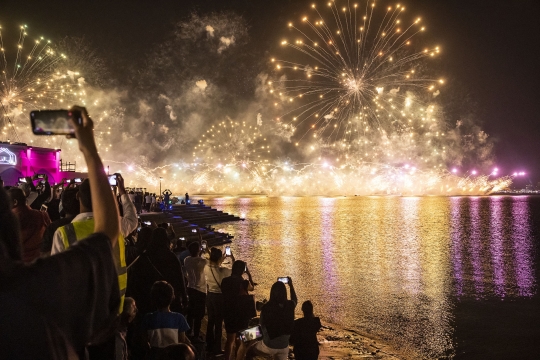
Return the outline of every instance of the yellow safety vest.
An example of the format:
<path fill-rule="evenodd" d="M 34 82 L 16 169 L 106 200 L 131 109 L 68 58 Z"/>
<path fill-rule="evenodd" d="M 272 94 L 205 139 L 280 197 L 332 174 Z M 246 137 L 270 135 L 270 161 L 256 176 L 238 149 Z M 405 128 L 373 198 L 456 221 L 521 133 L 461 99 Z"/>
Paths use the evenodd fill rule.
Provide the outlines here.
<path fill-rule="evenodd" d="M 65 249 L 69 248 L 69 246 L 85 238 L 94 233 L 94 219 L 88 219 L 88 220 L 73 222 L 59 228 L 58 229 L 61 235 Z M 118 275 L 118 283 L 120 291 L 121 300 L 120 302 L 119 313 L 122 313 L 127 284 L 127 270 L 125 256 L 125 245 L 123 235 L 119 234 L 118 240 L 112 251 L 115 264 Z"/>

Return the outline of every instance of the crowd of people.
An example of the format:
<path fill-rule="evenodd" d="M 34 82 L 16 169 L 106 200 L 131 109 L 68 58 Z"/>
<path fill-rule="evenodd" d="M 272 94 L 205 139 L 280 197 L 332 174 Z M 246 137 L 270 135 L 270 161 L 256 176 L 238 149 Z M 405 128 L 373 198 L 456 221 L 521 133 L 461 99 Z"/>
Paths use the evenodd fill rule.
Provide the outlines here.
<path fill-rule="evenodd" d="M 229 360 L 267 356 L 277 359 L 288 359 L 291 344 L 295 359 L 317 359 L 319 351 L 316 333 L 322 326 L 313 313 L 313 305 L 308 300 L 302 304 L 303 318 L 295 319 L 295 310 L 298 301 L 291 277 L 282 278 L 271 286 L 269 301 L 256 305 L 253 293 L 256 287 L 247 263 L 236 259 L 229 248 L 208 247 L 203 238 L 186 244 L 177 240 L 173 227 L 168 223 L 148 225 L 141 223 L 138 214 L 143 210 L 152 211 L 152 205 L 157 203 L 155 195 L 126 191 L 123 176 L 116 174 L 117 184 L 112 190 L 97 151 L 93 133 L 93 123 L 85 108 L 76 108 L 84 114 L 82 124 L 72 123 L 79 146 L 88 166 L 88 178 L 77 184 L 64 182 L 51 187 L 46 177 L 31 177 L 19 186 L 0 188 L 0 321 L 0 359 L 202 359 L 211 357 Z M 205 335 L 202 330 L 205 316 L 207 320 Z"/>

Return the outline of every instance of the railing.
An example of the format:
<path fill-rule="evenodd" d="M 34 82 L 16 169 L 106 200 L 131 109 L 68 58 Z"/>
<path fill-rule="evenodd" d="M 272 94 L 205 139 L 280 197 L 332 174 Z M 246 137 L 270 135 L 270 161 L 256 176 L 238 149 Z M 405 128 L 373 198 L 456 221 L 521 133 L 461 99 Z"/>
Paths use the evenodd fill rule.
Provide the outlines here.
<path fill-rule="evenodd" d="M 76 162 L 63 162 L 61 159 L 60 161 L 60 171 L 63 172 L 75 172 L 76 170 Z"/>

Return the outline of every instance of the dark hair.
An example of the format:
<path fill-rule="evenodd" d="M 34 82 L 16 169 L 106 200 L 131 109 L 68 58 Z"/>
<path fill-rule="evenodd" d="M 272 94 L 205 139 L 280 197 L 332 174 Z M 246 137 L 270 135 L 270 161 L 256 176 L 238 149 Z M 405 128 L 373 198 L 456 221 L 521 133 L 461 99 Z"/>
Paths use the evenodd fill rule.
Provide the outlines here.
<path fill-rule="evenodd" d="M 21 260 L 21 247 L 19 233 L 19 226 L 17 218 L 14 215 L 11 210 L 11 204 L 8 195 L 4 189 L 0 187 L 0 262 L 3 262 L 3 259 L 8 258 L 14 260 Z"/>
<path fill-rule="evenodd" d="M 80 213 L 80 204 L 76 196 L 79 190 L 76 188 L 68 188 L 63 192 L 61 196 L 62 208 L 66 214 L 76 215 Z"/>
<path fill-rule="evenodd" d="M 149 245 L 148 246 L 148 251 L 154 251 L 158 249 L 169 249 L 170 247 L 170 241 L 167 234 L 166 230 L 164 228 L 158 227 L 152 231 L 151 241 Z"/>
<path fill-rule="evenodd" d="M 139 232 L 137 237 L 137 241 L 136 245 L 139 252 L 140 253 L 141 253 L 146 250 L 151 241 L 152 235 L 152 229 L 148 227 L 142 227 Z"/>
<path fill-rule="evenodd" d="M 308 300 L 304 302 L 303 303 L 301 309 L 304 314 L 304 317 L 312 317 L 314 316 L 313 309 L 313 303 L 312 305 L 311 301 Z"/>
<path fill-rule="evenodd" d="M 210 251 L 210 261 L 215 262 L 217 262 L 222 258 L 223 254 L 221 250 L 217 248 L 213 247 L 212 247 Z"/>
<path fill-rule="evenodd" d="M 190 253 L 191 256 L 194 257 L 198 256 L 198 254 L 200 250 L 200 246 L 198 242 L 193 242 L 189 245 L 188 249 Z"/>
<path fill-rule="evenodd" d="M 13 187 L 8 190 L 9 197 L 11 201 L 11 205 L 13 205 L 15 200 L 17 201 L 17 207 L 24 206 L 25 206 L 27 200 L 24 193 L 22 189 L 15 187 Z"/>
<path fill-rule="evenodd" d="M 243 272 L 244 273 L 246 266 L 246 262 L 245 262 L 241 260 L 237 260 L 233 263 L 232 267 L 231 274 L 237 276 L 242 276 Z"/>
<path fill-rule="evenodd" d="M 174 290 L 172 286 L 168 282 L 164 281 L 156 281 L 152 286 L 150 294 L 151 300 L 154 308 L 161 309 L 169 306 L 172 302 L 174 298 Z"/>
<path fill-rule="evenodd" d="M 90 186 L 89 181 L 89 179 L 85 179 L 79 186 L 78 194 L 79 198 L 80 201 L 85 208 L 92 210 L 92 199 Z"/>
<path fill-rule="evenodd" d="M 271 288 L 270 295 L 269 303 L 278 304 L 284 304 L 287 300 L 287 291 L 284 283 L 278 281 L 273 284 Z"/>

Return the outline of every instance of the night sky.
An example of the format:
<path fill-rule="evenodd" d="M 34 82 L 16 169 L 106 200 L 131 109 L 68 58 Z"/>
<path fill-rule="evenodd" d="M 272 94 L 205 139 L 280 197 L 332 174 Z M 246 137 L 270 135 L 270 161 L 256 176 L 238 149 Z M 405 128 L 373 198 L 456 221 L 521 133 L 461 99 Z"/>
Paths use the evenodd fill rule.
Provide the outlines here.
<path fill-rule="evenodd" d="M 442 76 L 462 83 L 477 106 L 476 113 L 481 126 L 495 141 L 497 164 L 504 174 L 523 169 L 530 174 L 528 180 L 535 184 L 540 180 L 540 70 L 540 1 L 534 0 L 489 1 L 471 0 L 467 1 L 447 0 L 409 0 L 402 2 L 411 16 L 422 16 L 431 38 L 442 47 L 445 67 Z M 185 18 L 193 12 L 205 13 L 210 11 L 233 10 L 244 16 L 250 25 L 250 35 L 254 40 L 254 50 L 265 56 L 278 48 L 279 35 L 286 26 L 287 22 L 296 20 L 308 12 L 311 1 L 293 0 L 257 0 L 127 1 L 106 1 L 0 0 L 0 23 L 5 32 L 16 30 L 18 25 L 28 24 L 30 35 L 44 35 L 54 41 L 67 35 L 82 36 L 99 49 L 100 54 L 108 60 L 113 70 L 121 76 L 126 63 L 135 66 L 142 63 L 146 51 L 164 40 L 175 22 Z M 376 1 L 381 5 L 392 5 L 396 2 Z"/>

